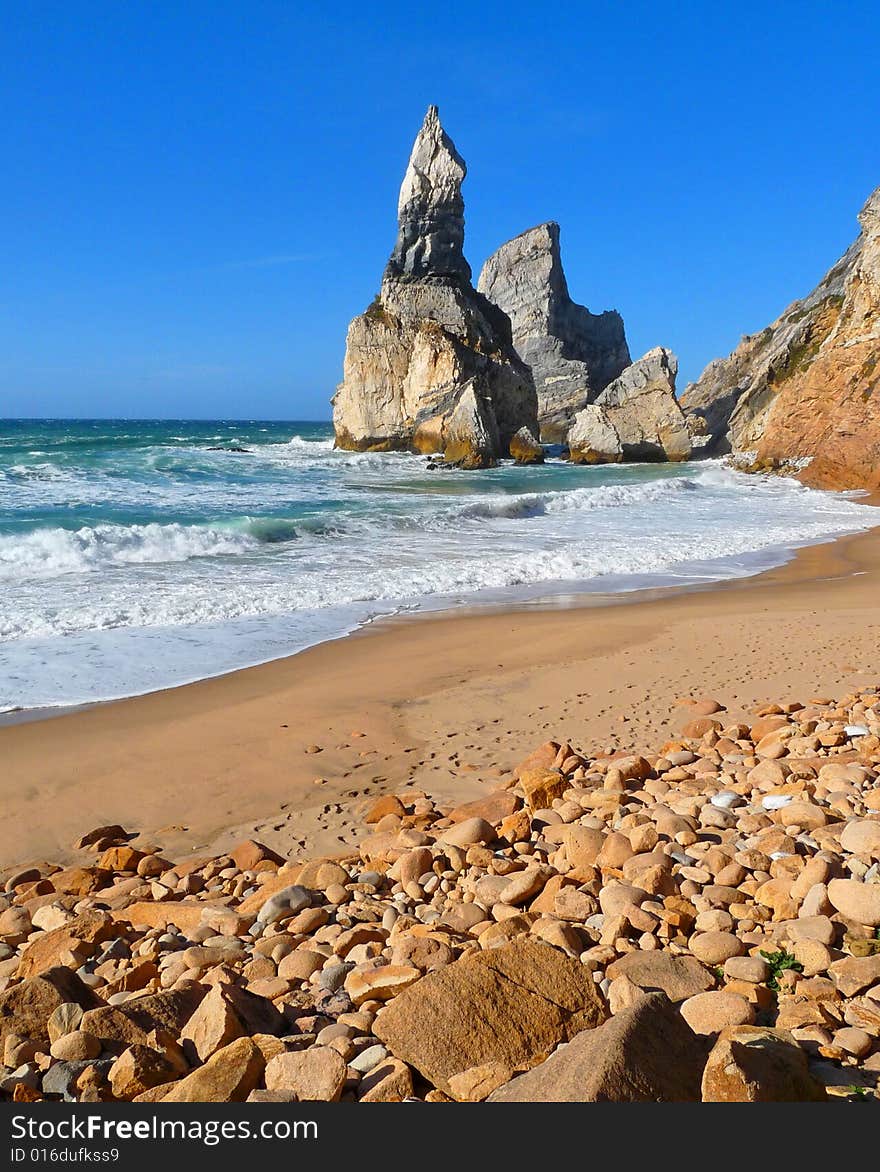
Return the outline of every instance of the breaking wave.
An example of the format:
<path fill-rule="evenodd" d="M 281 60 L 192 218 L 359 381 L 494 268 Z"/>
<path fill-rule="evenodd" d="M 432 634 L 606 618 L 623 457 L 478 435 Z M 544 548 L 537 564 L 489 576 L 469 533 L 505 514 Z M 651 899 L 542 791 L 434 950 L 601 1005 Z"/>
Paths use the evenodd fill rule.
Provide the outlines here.
<path fill-rule="evenodd" d="M 506 496 L 489 497 L 456 509 L 455 516 L 470 519 L 526 519 L 549 514 L 635 506 L 679 496 L 683 493 L 695 491 L 698 487 L 695 481 L 685 478 L 680 478 L 633 485 L 612 485 Z"/>

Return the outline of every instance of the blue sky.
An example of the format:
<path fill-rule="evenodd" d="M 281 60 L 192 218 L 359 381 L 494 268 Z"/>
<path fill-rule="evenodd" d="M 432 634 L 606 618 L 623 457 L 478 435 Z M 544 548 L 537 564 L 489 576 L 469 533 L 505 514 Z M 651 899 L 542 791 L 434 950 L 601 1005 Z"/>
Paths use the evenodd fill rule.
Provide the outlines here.
<path fill-rule="evenodd" d="M 0 1 L 0 415 L 329 418 L 328 400 L 341 373 L 346 325 L 375 294 L 395 233 L 396 195 L 413 137 L 432 101 L 466 161 L 466 253 L 474 269 L 505 239 L 546 218 L 559 220 L 571 295 L 595 311 L 614 306 L 623 313 L 634 357 L 657 343 L 673 347 L 681 360 L 680 386 L 811 288 L 855 236 L 857 211 L 880 179 L 877 49 L 880 15 L 876 3 L 615 3 L 327 4 L 265 2 L 49 3 Z"/>

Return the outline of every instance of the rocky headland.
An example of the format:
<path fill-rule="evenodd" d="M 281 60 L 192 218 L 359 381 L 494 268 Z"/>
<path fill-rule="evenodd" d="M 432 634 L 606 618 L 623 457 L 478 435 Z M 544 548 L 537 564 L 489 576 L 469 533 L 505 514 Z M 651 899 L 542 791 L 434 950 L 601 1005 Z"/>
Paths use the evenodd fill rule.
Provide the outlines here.
<path fill-rule="evenodd" d="M 675 388 L 677 359 L 662 346 L 631 363 L 622 317 L 615 310 L 596 314 L 572 300 L 562 264 L 558 225 L 550 220 L 504 243 L 485 263 L 475 290 L 464 252 L 463 163 L 432 106 L 417 137 L 400 193 L 398 237 L 376 299 L 349 327 L 343 380 L 333 400 L 337 446 L 357 450 L 408 450 L 445 456 L 445 464 L 478 469 L 510 456 L 522 463 L 541 462 L 541 441 L 568 449 L 573 462 L 591 463 L 636 460 L 686 460 L 696 448 L 704 455 L 732 454 L 739 468 L 794 473 L 807 484 L 833 488 L 880 488 L 880 420 L 876 408 L 880 355 L 880 189 L 874 192 L 860 213 L 861 235 L 807 297 L 794 303 L 764 331 L 745 337 L 730 357 L 713 361 L 678 401 Z"/>
<path fill-rule="evenodd" d="M 864 687 L 837 700 L 822 696 L 762 705 L 746 721 L 732 720 L 718 700 L 688 696 L 679 700 L 679 734 L 643 753 L 610 752 L 589 744 L 545 742 L 510 772 L 499 770 L 476 800 L 446 807 L 414 787 L 358 805 L 361 832 L 337 856 L 292 863 L 257 840 L 244 840 L 221 855 L 175 861 L 118 825 L 95 828 L 78 840 L 73 866 L 43 862 L 6 869 L 0 903 L 0 1093 L 14 1101 L 222 1102 L 231 1101 L 639 1101 L 774 1102 L 876 1097 L 880 1045 L 880 688 Z"/>
<path fill-rule="evenodd" d="M 708 451 L 733 453 L 740 465 L 758 470 L 794 471 L 805 483 L 829 488 L 880 487 L 880 221 L 880 191 L 875 190 L 860 213 L 861 235 L 807 297 L 794 303 L 762 332 L 744 337 L 730 357 L 713 361 L 681 398 L 687 413 L 703 418 L 711 441 Z"/>
<path fill-rule="evenodd" d="M 444 455 L 447 462 L 470 468 L 485 467 L 514 452 L 516 458 L 540 459 L 536 396 L 532 374 L 513 349 L 509 318 L 472 287 L 470 268 L 464 256 L 464 206 L 461 188 L 467 170 L 432 105 L 416 139 L 400 191 L 397 240 L 384 274 L 380 292 L 366 312 L 353 320 L 348 329 L 343 380 L 333 399 L 333 418 L 337 447 L 353 450 L 405 450 Z"/>
<path fill-rule="evenodd" d="M 538 419 L 542 442 L 564 445 L 575 414 L 590 402 L 629 365 L 631 361 L 622 318 L 614 309 L 597 315 L 571 299 L 562 263 L 558 223 L 548 222 L 531 229 L 502 245 L 484 264 L 476 288 L 510 318 L 514 348 L 532 372 L 538 398 Z"/>

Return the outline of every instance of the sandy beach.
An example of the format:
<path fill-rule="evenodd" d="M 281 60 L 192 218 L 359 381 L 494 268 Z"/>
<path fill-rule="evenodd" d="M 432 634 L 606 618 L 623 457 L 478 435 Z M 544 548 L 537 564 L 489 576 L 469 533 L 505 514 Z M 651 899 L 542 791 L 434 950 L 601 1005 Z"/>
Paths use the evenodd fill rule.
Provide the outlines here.
<path fill-rule="evenodd" d="M 177 860 L 254 836 L 291 859 L 341 852 L 363 832 L 356 814 L 367 800 L 412 784 L 439 800 L 467 800 L 490 788 L 542 739 L 559 738 L 590 752 L 638 749 L 661 740 L 689 717 L 676 701 L 687 696 L 714 696 L 735 718 L 765 700 L 832 694 L 877 682 L 880 613 L 877 609 L 880 531 L 800 550 L 787 566 L 748 579 L 685 591 L 576 598 L 517 610 L 462 612 L 387 621 L 295 656 L 204 682 L 43 720 L 0 727 L 0 783 L 4 816 L 0 833 L 0 866 L 70 858 L 73 839 L 95 826 L 117 822 Z"/>

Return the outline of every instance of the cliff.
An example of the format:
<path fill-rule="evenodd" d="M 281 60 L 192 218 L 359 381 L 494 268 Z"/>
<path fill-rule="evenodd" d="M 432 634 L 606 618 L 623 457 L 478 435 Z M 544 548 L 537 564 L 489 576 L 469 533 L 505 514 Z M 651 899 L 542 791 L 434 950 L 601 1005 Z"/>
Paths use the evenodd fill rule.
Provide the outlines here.
<path fill-rule="evenodd" d="M 447 453 L 450 460 L 467 467 L 486 467 L 511 451 L 511 441 L 523 432 L 534 440 L 538 434 L 537 399 L 531 373 L 512 347 L 511 327 L 507 316 L 472 287 L 471 271 L 463 253 L 464 203 L 460 189 L 467 169 L 450 138 L 442 127 L 436 107 L 430 107 L 415 142 L 398 199 L 398 237 L 385 271 L 380 293 L 366 312 L 349 324 L 342 382 L 334 397 L 334 427 L 337 447 L 355 450 L 413 450 L 426 453 Z M 514 446 L 522 451 L 523 434 Z"/>
<path fill-rule="evenodd" d="M 596 314 L 571 299 L 561 259 L 558 224 L 550 221 L 529 230 L 502 245 L 483 265 L 477 288 L 510 318 L 514 348 L 531 369 L 538 398 L 538 419 L 543 441 L 563 443 L 575 414 L 591 401 L 631 363 L 622 318 L 615 310 Z"/>
<path fill-rule="evenodd" d="M 711 362 L 697 382 L 689 386 L 681 400 L 685 411 L 704 418 L 711 440 L 708 450 L 737 453 L 755 469 L 792 468 L 805 483 L 832 488 L 880 488 L 880 188 L 876 189 L 860 213 L 861 235 L 807 297 L 792 304 L 779 318 L 759 334 L 747 336 L 728 358 Z"/>

